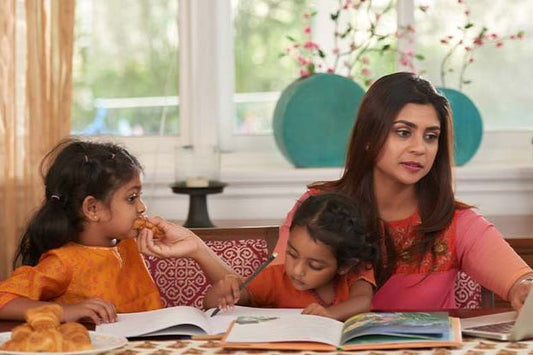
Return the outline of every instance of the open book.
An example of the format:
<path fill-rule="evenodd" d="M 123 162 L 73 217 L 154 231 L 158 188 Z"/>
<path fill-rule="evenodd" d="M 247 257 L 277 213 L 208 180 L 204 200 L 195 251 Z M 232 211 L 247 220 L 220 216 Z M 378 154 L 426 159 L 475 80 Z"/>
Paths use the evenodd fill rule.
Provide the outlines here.
<path fill-rule="evenodd" d="M 156 310 L 143 312 L 129 313 L 122 313 L 118 314 L 118 321 L 114 323 L 101 324 L 96 327 L 96 331 L 119 336 L 130 337 L 173 335 L 190 335 L 207 334 L 212 335 L 225 333 L 231 323 L 239 317 L 253 317 L 260 318 L 283 317 L 289 315 L 295 315 L 301 313 L 302 309 L 273 309 L 236 306 L 233 310 L 219 313 L 216 316 L 210 317 L 215 308 L 204 311 L 188 306 L 177 306 Z"/>
<path fill-rule="evenodd" d="M 229 348 L 252 349 L 303 350 L 359 350 L 430 347 L 459 346 L 462 342 L 459 318 L 450 318 L 446 312 L 394 312 L 392 313 L 366 313 L 354 316 L 343 323 L 333 319 L 310 315 L 289 315 L 272 319 L 256 320 L 245 318 L 239 318 L 233 323 L 223 339 L 222 346 Z"/>

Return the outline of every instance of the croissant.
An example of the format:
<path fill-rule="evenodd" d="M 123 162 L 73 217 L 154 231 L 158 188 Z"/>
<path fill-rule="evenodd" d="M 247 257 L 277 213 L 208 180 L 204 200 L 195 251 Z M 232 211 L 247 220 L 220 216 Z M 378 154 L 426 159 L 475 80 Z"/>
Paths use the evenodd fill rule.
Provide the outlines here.
<path fill-rule="evenodd" d="M 154 236 L 156 239 L 161 236 L 165 233 L 157 226 L 148 221 L 145 217 L 139 217 L 134 220 L 133 229 L 135 229 L 140 230 L 145 228 L 149 229 L 153 232 Z"/>
<path fill-rule="evenodd" d="M 63 313 L 62 307 L 57 304 L 50 304 L 38 307 L 27 310 L 26 315 L 26 320 L 29 325 L 35 330 L 45 329 L 58 327 Z"/>
<path fill-rule="evenodd" d="M 91 349 L 91 341 L 88 330 L 82 325 L 74 322 L 70 322 L 60 325 L 60 321 L 63 311 L 62 307 L 56 304 L 47 305 L 30 309 L 26 313 L 26 321 L 28 322 L 14 328 L 11 333 L 11 339 L 0 346 L 0 350 L 15 351 L 38 352 L 54 352 L 69 351 L 73 352 Z"/>
<path fill-rule="evenodd" d="M 20 325 L 12 329 L 11 334 L 11 339 L 14 340 L 20 340 L 25 338 L 30 334 L 33 332 L 33 328 L 28 324 L 27 323 Z"/>
<path fill-rule="evenodd" d="M 63 351 L 67 351 L 84 350 L 91 348 L 91 342 L 89 334 L 86 328 L 82 325 L 78 323 L 74 322 L 69 322 L 63 324 L 59 326 L 58 330 L 62 334 L 63 338 Z"/>

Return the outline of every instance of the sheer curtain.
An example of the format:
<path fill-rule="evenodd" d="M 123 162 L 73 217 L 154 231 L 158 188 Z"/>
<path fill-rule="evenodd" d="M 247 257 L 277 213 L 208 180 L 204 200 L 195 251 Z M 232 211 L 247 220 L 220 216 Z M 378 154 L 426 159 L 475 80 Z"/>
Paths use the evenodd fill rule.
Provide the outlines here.
<path fill-rule="evenodd" d="M 74 14 L 74 0 L 3 0 L 0 7 L 0 221 L 0 279 L 7 277 L 12 270 L 11 266 L 20 235 L 28 219 L 42 200 L 43 186 L 39 168 L 40 161 L 49 149 L 61 139 L 69 135 L 71 110 L 71 84 Z"/>

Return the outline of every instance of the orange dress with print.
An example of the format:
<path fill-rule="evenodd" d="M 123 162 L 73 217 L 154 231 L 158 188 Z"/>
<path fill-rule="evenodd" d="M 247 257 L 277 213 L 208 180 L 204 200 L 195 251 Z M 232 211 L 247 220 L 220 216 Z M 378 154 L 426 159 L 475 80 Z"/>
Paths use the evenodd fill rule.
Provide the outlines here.
<path fill-rule="evenodd" d="M 353 272 L 344 275 L 338 276 L 335 285 L 335 300 L 330 304 L 325 304 L 313 290 L 298 290 L 293 286 L 291 281 L 285 272 L 285 264 L 268 267 L 260 273 L 245 287 L 250 296 L 251 304 L 258 307 L 287 308 L 304 308 L 313 303 L 318 303 L 325 307 L 338 304 L 346 301 L 349 297 L 350 288 L 356 281 L 363 280 L 375 287 L 375 282 L 373 270 L 371 269 Z"/>
<path fill-rule="evenodd" d="M 92 247 L 71 243 L 43 254 L 37 266 L 22 266 L 16 269 L 10 277 L 0 283 L 0 308 L 17 297 L 25 297 L 32 300 L 49 301 L 68 304 L 78 303 L 89 298 L 98 297 L 114 304 L 118 313 L 144 311 L 162 308 L 162 304 L 159 292 L 145 265 L 142 257 L 139 253 L 134 239 L 128 239 L 121 241 L 116 247 Z"/>

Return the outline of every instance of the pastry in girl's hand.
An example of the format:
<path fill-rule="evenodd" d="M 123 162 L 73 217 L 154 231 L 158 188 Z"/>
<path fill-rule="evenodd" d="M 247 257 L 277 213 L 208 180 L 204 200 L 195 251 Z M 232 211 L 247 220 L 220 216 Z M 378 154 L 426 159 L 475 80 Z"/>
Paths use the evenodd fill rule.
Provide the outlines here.
<path fill-rule="evenodd" d="M 146 228 L 151 230 L 154 236 L 154 240 L 164 235 L 164 232 L 157 226 L 147 220 L 147 219 L 143 217 L 139 217 L 137 218 L 136 218 L 133 225 L 133 229 L 141 230 L 142 229 Z"/>

